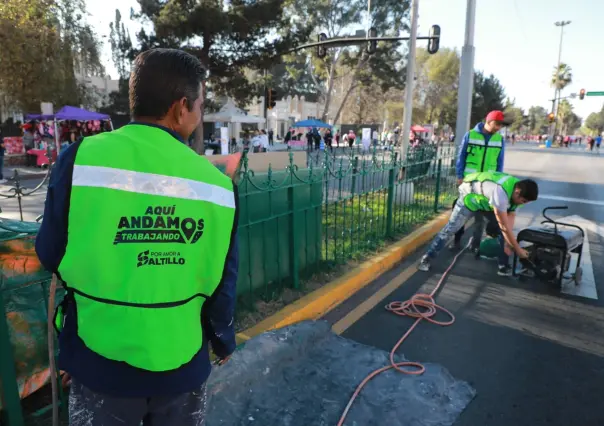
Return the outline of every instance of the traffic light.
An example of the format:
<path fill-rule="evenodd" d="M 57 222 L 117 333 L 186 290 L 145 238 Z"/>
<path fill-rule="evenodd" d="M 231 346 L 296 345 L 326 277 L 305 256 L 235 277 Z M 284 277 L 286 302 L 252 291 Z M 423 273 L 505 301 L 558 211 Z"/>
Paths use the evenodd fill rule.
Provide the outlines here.
<path fill-rule="evenodd" d="M 430 30 L 429 35 L 430 39 L 428 43 L 428 47 L 427 49 L 428 53 L 433 54 L 437 53 L 439 49 L 439 48 L 441 29 L 439 25 L 433 25 Z"/>
<path fill-rule="evenodd" d="M 324 46 L 320 45 L 318 46 L 317 47 L 317 56 L 320 58 L 324 58 L 327 54 L 327 50 Z M 329 37 L 324 33 L 320 33 L 318 37 L 318 41 L 321 42 L 325 41 Z"/>
<path fill-rule="evenodd" d="M 548 114 L 548 121 L 551 125 L 552 122 L 553 124 L 555 120 L 555 116 L 553 112 L 552 112 Z"/>
<path fill-rule="evenodd" d="M 367 45 L 367 52 L 368 54 L 372 54 L 376 52 L 377 46 L 377 41 L 369 41 Z M 368 36 L 369 38 L 373 38 L 377 37 L 377 30 L 373 27 L 371 28 L 370 28 L 368 32 Z"/>
<path fill-rule="evenodd" d="M 585 96 L 586 91 L 584 90 L 586 89 L 581 89 L 579 93 L 579 96 L 580 100 L 583 100 Z"/>
<path fill-rule="evenodd" d="M 275 89 L 270 88 L 268 89 L 267 98 L 267 109 L 271 109 L 275 107 L 276 105 L 277 96 L 276 91 Z"/>

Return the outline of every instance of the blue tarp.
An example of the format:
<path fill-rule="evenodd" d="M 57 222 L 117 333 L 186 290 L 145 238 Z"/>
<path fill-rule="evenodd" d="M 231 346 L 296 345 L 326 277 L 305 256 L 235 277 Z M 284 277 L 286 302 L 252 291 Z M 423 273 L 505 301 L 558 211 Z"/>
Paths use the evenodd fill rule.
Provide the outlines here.
<path fill-rule="evenodd" d="M 316 119 L 310 119 L 306 120 L 300 121 L 294 124 L 293 127 L 308 127 L 325 128 L 329 128 L 333 127 L 331 125 Z"/>

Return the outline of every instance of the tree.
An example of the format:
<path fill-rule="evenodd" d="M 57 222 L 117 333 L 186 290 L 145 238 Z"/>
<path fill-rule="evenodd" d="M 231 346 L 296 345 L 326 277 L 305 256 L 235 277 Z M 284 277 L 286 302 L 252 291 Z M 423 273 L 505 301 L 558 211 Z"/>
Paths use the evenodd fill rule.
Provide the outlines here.
<path fill-rule="evenodd" d="M 228 95 L 240 103 L 247 103 L 255 96 L 260 94 L 259 87 L 246 79 L 244 70 L 248 68 L 262 70 L 269 69 L 277 62 L 279 56 L 304 40 L 307 40 L 310 31 L 304 22 L 291 22 L 290 17 L 283 14 L 282 0 L 267 0 L 251 2 L 243 0 L 233 0 L 229 2 L 214 0 L 188 1 L 174 0 L 139 0 L 141 8 L 140 18 L 148 20 L 152 23 L 154 31 L 151 35 L 141 30 L 138 36 L 141 50 L 156 47 L 177 47 L 185 49 L 196 56 L 211 71 L 207 85 L 211 87 L 216 96 Z M 203 134 L 201 124 L 195 135 L 194 149 L 200 154 L 203 150 Z"/>
<path fill-rule="evenodd" d="M 322 80 L 324 84 L 317 84 L 324 104 L 322 120 L 327 121 L 328 117 L 337 123 L 350 96 L 360 87 L 378 87 L 384 93 L 391 87 L 403 85 L 402 54 L 399 43 L 379 43 L 376 52 L 371 55 L 367 54 L 365 45 L 349 47 L 328 48 L 327 55 L 324 59 L 317 58 L 315 52 L 307 52 L 313 58 L 309 63 L 312 67 L 312 72 L 318 83 Z M 367 0 L 285 0 L 285 12 L 292 17 L 293 22 L 302 22 L 313 30 L 314 35 L 324 31 L 330 38 L 343 36 L 359 27 L 359 23 L 366 16 Z M 373 3 L 369 18 L 371 27 L 375 28 L 379 36 L 398 36 L 406 27 L 406 19 L 408 11 L 408 3 L 395 0 L 385 0 Z"/>
<path fill-rule="evenodd" d="M 528 112 L 529 130 L 531 134 L 543 134 L 547 133 L 549 125 L 547 117 L 548 111 L 544 108 L 540 106 L 534 106 L 529 108 Z"/>
<path fill-rule="evenodd" d="M 590 114 L 585 121 L 584 126 L 590 135 L 594 136 L 603 132 L 604 132 L 604 105 L 600 112 Z"/>
<path fill-rule="evenodd" d="M 572 81 L 572 70 L 570 66 L 562 62 L 560 65 L 554 68 L 551 79 L 551 86 L 560 91 L 569 85 Z"/>
<path fill-rule="evenodd" d="M 304 54 L 291 56 L 291 59 L 279 63 L 272 67 L 269 73 L 270 86 L 276 90 L 278 95 L 304 96 L 307 101 L 312 102 L 317 102 L 319 98 L 320 89 L 319 85 L 323 83 L 321 79 L 318 79 L 313 76 L 309 64 L 310 58 Z"/>
<path fill-rule="evenodd" d="M 422 120 L 414 115 L 414 122 L 433 123 L 437 120 L 440 125 L 454 125 L 456 118 L 454 112 L 457 108 L 457 94 L 459 77 L 460 57 L 454 49 L 440 49 L 436 54 L 430 55 L 425 48 L 417 50 L 417 77 L 414 110 L 419 109 L 424 113 Z"/>
<path fill-rule="evenodd" d="M 514 106 L 514 102 L 510 102 L 504 109 L 504 115 L 505 119 L 508 124 L 508 130 L 513 133 L 517 133 L 521 132 L 526 122 L 525 118 L 524 109 Z"/>
<path fill-rule="evenodd" d="M 504 110 L 505 91 L 498 79 L 492 74 L 486 78 L 482 72 L 479 71 L 474 74 L 474 87 L 471 117 L 471 126 L 484 120 L 488 112 L 495 110 Z"/>
<path fill-rule="evenodd" d="M 76 73 L 91 75 L 101 75 L 104 71 L 99 58 L 99 44 L 95 34 L 83 19 L 86 14 L 84 2 L 80 0 L 5 0 L 0 3 L 0 43 L 2 50 L 0 57 L 0 92 L 4 93 L 8 100 L 24 111 L 38 111 L 40 102 L 50 102 L 60 106 L 70 103 L 87 104 L 87 89 L 76 80 Z"/>

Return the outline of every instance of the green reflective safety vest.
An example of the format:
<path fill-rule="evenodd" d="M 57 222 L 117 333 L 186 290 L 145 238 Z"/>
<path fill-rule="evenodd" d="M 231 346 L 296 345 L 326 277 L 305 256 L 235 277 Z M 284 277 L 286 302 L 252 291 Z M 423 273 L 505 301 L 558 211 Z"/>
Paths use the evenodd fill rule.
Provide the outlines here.
<path fill-rule="evenodd" d="M 464 205 L 471 211 L 493 211 L 493 207 L 490 205 L 489 200 L 482 191 L 482 183 L 487 182 L 493 182 L 502 187 L 508 197 L 510 206 L 507 211 L 515 211 L 519 205 L 512 204 L 512 197 L 515 185 L 520 180 L 510 175 L 499 172 L 483 172 L 481 173 L 475 173 L 467 175 L 464 179 L 465 183 L 480 182 L 480 192 L 467 194 L 464 198 Z"/>
<path fill-rule="evenodd" d="M 59 272 L 76 304 L 77 333 L 89 349 L 111 360 L 122 361 L 138 368 L 156 372 L 173 370 L 190 361 L 201 349 L 203 340 L 201 318 L 204 301 L 214 293 L 221 280 L 234 224 L 235 212 L 235 195 L 232 181 L 209 162 L 163 130 L 150 126 L 131 124 L 118 130 L 85 139 L 79 148 L 74 163 L 68 223 L 68 242 L 65 255 L 59 267 Z"/>
<path fill-rule="evenodd" d="M 503 140 L 501 134 L 497 133 L 493 134 L 487 143 L 483 134 L 473 129 L 469 133 L 469 140 L 467 150 L 466 165 L 464 171 L 464 177 L 469 174 L 480 172 L 497 172 L 497 163 L 502 147 Z"/>

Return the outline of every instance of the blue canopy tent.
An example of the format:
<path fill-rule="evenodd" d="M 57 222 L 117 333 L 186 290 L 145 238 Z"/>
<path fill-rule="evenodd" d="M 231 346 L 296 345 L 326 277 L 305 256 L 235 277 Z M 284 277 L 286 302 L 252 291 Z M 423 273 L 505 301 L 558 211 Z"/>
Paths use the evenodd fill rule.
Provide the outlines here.
<path fill-rule="evenodd" d="M 331 128 L 333 127 L 329 124 L 315 119 L 308 119 L 306 120 L 300 121 L 294 124 L 293 125 L 294 128 L 299 127 L 306 127 L 327 128 Z"/>
<path fill-rule="evenodd" d="M 71 106 L 65 106 L 56 113 L 51 115 L 33 114 L 26 115 L 26 119 L 31 120 L 55 120 L 59 121 L 70 120 L 82 121 L 103 120 L 110 120 L 110 115 L 94 112 Z"/>

